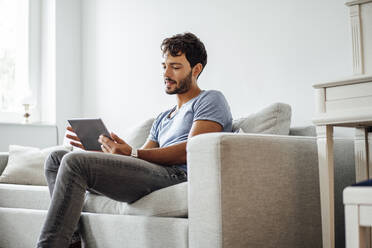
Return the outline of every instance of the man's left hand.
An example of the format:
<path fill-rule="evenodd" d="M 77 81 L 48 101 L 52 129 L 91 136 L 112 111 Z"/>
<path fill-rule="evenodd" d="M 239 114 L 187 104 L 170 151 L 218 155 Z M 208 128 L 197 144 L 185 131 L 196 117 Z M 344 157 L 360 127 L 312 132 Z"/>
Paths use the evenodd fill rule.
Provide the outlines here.
<path fill-rule="evenodd" d="M 125 141 L 120 138 L 115 134 L 111 132 L 110 135 L 112 139 L 112 140 L 104 135 L 100 135 L 98 140 L 101 144 L 101 148 L 104 153 L 119 154 L 129 156 L 131 155 L 132 149 Z"/>

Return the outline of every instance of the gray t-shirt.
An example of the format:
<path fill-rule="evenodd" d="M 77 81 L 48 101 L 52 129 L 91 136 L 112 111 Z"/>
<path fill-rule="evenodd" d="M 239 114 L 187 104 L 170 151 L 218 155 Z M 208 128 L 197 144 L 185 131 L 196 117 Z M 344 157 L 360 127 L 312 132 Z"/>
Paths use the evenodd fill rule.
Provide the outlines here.
<path fill-rule="evenodd" d="M 223 128 L 223 132 L 232 132 L 232 117 L 229 106 L 225 98 L 221 92 L 214 90 L 209 90 L 207 91 L 203 90 L 200 94 L 182 105 L 178 112 L 171 117 L 168 115 L 175 110 L 177 106 L 174 106 L 173 108 L 161 113 L 156 119 L 153 124 L 148 139 L 152 140 L 158 143 L 160 147 L 165 147 L 185 141 L 187 141 L 193 122 L 197 120 L 210 120 L 219 123 Z M 182 165 L 176 165 L 187 173 L 187 169 L 186 164 Z"/>

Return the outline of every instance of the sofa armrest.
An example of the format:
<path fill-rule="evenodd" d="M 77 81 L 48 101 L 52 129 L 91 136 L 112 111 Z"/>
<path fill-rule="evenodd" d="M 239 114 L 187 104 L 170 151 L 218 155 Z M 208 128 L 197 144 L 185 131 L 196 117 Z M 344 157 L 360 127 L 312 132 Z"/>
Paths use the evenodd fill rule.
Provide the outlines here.
<path fill-rule="evenodd" d="M 191 139 L 187 145 L 189 208 L 189 243 L 191 248 L 203 247 L 322 247 L 318 163 L 316 138 L 310 137 L 248 134 L 212 133 L 197 136 Z M 352 150 L 352 140 L 342 143 Z M 335 140 L 335 150 L 339 145 Z M 350 158 L 340 161 L 350 162 Z M 344 156 L 351 157 L 347 152 Z"/>
<path fill-rule="evenodd" d="M 8 157 L 9 153 L 7 152 L 0 152 L 0 176 L 4 170 L 6 166 L 8 161 Z"/>

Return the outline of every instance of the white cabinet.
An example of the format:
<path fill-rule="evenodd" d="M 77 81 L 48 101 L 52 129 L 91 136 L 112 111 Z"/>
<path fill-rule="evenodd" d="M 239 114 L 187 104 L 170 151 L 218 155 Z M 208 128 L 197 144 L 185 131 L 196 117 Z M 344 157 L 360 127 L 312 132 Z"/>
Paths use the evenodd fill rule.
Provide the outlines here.
<path fill-rule="evenodd" d="M 44 124 L 30 124 L 8 123 L 0 123 L 0 152 L 5 152 L 9 150 L 8 148 L 9 144 L 38 147 L 43 148 L 51 146 L 54 146 L 58 144 L 58 134 L 56 125 Z"/>
<path fill-rule="evenodd" d="M 352 42 L 353 64 L 353 70 L 355 75 L 362 74 L 372 74 L 372 0 L 358 0 L 356 1 L 351 1 L 346 3 L 350 10 L 350 16 L 351 30 Z"/>
<path fill-rule="evenodd" d="M 316 98 L 316 113 L 312 121 L 317 125 L 317 136 L 319 167 L 319 175 L 321 204 L 323 248 L 333 248 L 335 244 L 334 235 L 334 185 L 333 130 L 334 126 L 354 127 L 356 131 L 355 134 L 355 160 L 356 180 L 358 181 L 367 179 L 372 177 L 372 135 L 371 131 L 372 129 L 372 0 L 357 0 L 346 3 L 350 10 L 350 17 L 352 44 L 353 64 L 353 70 L 354 76 L 350 78 L 331 82 L 316 84 L 314 85 Z M 370 231 L 367 227 L 365 235 L 369 236 Z M 366 246 L 370 247 L 370 242 L 368 241 Z"/>

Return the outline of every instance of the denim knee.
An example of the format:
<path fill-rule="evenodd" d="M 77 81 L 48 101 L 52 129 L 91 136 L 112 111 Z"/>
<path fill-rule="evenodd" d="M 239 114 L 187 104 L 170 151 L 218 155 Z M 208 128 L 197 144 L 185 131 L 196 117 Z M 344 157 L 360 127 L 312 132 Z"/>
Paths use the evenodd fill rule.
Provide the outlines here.
<path fill-rule="evenodd" d="M 62 157 L 61 166 L 68 172 L 77 172 L 78 174 L 82 174 L 82 166 L 85 164 L 81 162 L 82 155 L 83 156 L 86 154 L 79 152 L 71 152 Z"/>
<path fill-rule="evenodd" d="M 58 169 L 61 163 L 61 161 L 65 154 L 69 152 L 65 150 L 57 150 L 52 152 L 47 156 L 47 157 L 45 161 L 45 168 L 43 168 L 47 171 L 58 171 Z"/>

